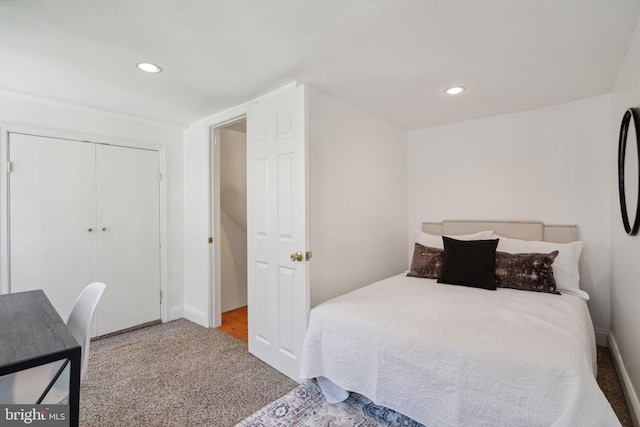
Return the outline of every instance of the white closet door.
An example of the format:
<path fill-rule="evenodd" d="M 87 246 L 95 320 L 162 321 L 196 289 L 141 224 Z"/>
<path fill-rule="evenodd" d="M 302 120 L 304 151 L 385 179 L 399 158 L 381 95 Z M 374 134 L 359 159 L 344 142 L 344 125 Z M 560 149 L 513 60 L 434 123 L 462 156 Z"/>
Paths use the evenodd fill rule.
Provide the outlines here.
<path fill-rule="evenodd" d="M 95 204 L 95 144 L 51 138 L 11 133 L 9 137 L 9 159 L 13 168 L 9 176 L 9 209 L 10 289 L 12 293 L 42 288 L 62 318 L 66 320 L 77 297 L 83 288 L 95 279 Z"/>
<path fill-rule="evenodd" d="M 101 335 L 151 321 L 160 319 L 160 241 L 159 218 L 159 152 L 104 145 L 98 145 L 96 155 L 98 215 L 97 220 L 97 261 L 96 278 L 108 284 L 97 313 L 97 334 Z"/>

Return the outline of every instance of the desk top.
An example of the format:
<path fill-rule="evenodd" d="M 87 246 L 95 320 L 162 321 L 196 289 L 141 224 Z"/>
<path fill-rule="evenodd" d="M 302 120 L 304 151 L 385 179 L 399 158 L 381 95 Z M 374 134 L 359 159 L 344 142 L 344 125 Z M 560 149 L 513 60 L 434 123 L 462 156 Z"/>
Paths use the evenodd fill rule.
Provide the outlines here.
<path fill-rule="evenodd" d="M 0 369 L 21 362 L 29 361 L 80 347 L 79 345 L 45 294 L 42 290 L 31 291 L 0 295 Z"/>

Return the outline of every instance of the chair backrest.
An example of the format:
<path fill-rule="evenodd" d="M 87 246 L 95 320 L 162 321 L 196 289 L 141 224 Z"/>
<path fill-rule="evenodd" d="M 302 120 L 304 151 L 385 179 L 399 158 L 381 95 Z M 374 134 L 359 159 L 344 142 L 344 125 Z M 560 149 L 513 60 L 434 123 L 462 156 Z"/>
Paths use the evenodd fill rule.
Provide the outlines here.
<path fill-rule="evenodd" d="M 84 377 L 88 363 L 89 356 L 90 329 L 93 317 L 99 301 L 107 285 L 100 282 L 93 282 L 86 287 L 77 298 L 69 317 L 67 324 L 69 329 L 82 348 L 81 381 Z"/>

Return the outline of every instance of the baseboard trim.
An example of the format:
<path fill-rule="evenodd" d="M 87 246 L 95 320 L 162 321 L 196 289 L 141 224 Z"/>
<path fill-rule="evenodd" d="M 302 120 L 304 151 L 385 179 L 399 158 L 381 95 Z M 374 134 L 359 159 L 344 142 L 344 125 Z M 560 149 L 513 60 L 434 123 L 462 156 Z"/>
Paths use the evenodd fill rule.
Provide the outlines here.
<path fill-rule="evenodd" d="M 184 314 L 184 306 L 180 305 L 175 307 L 169 308 L 168 313 L 168 318 L 167 320 L 168 322 L 180 319 L 184 317 L 183 312 Z"/>
<path fill-rule="evenodd" d="M 144 323 L 120 330 L 109 333 L 95 337 L 91 338 L 91 341 L 97 340 L 105 338 L 109 338 L 115 336 L 145 328 L 162 324 L 160 319 L 153 321 Z"/>
<path fill-rule="evenodd" d="M 609 331 L 601 328 L 594 328 L 596 343 L 599 347 L 600 346 L 608 347 L 608 339 Z"/>
<path fill-rule="evenodd" d="M 187 305 L 183 305 L 183 317 L 188 320 L 192 322 L 208 328 L 209 326 L 207 321 L 205 312 L 199 310 Z"/>
<path fill-rule="evenodd" d="M 609 346 L 613 359 L 616 370 L 621 381 L 621 384 L 630 414 L 632 421 L 635 427 L 640 427 L 640 401 L 636 392 L 632 381 L 626 369 L 616 341 L 614 336 L 611 332 L 608 334 L 609 340 Z"/>

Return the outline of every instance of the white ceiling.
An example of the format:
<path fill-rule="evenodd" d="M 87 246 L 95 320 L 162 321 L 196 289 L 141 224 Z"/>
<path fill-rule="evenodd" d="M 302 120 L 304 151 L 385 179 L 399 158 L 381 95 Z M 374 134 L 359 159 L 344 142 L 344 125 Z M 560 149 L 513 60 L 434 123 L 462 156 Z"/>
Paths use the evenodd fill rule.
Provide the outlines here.
<path fill-rule="evenodd" d="M 253 99 L 295 79 L 405 129 L 412 129 L 540 107 L 610 92 L 640 13 L 640 0 L 169 0 L 0 0 L 0 89 L 40 96 L 185 126 L 201 118 Z M 157 63 L 165 70 L 156 76 L 140 72 L 134 65 L 142 60 Z M 442 90 L 451 85 L 464 85 L 469 90 L 456 97 L 446 96 Z"/>

